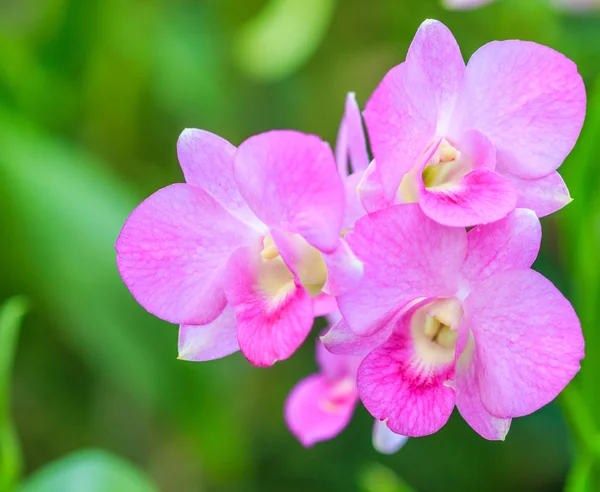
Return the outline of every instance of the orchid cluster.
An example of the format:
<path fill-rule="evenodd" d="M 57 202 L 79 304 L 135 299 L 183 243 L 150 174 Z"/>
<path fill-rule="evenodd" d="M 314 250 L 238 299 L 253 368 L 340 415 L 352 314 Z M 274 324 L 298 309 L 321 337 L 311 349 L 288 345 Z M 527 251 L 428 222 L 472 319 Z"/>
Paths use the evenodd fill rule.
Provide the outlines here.
<path fill-rule="evenodd" d="M 220 137 L 202 130 L 184 130 L 176 146 L 185 181 L 159 190 L 136 208 L 127 220 L 116 244 L 118 268 L 127 287 L 146 311 L 179 326 L 179 359 L 204 362 L 240 351 L 255 366 L 269 366 L 292 355 L 309 335 L 315 317 L 327 316 L 331 326 L 318 340 L 316 356 L 320 372 L 304 379 L 290 392 L 284 416 L 292 432 L 306 446 L 334 437 L 347 425 L 360 400 L 375 419 L 374 444 L 381 452 L 396 452 L 407 438 L 434 434 L 447 422 L 455 406 L 469 425 L 487 440 L 505 439 L 512 418 L 528 415 L 553 400 L 577 373 L 585 351 L 581 328 L 573 308 L 552 283 L 531 269 L 541 244 L 540 218 L 558 210 L 571 201 L 566 185 L 556 171 L 573 148 L 585 116 L 585 88 L 574 64 L 560 53 L 529 41 L 492 42 L 479 49 L 465 65 L 453 34 L 440 22 L 427 20 L 419 28 L 404 61 L 386 74 L 361 113 L 352 93 L 348 95 L 335 152 L 318 137 L 294 131 L 272 131 L 250 137 L 237 148 Z M 362 115 L 374 159 L 369 158 Z"/>

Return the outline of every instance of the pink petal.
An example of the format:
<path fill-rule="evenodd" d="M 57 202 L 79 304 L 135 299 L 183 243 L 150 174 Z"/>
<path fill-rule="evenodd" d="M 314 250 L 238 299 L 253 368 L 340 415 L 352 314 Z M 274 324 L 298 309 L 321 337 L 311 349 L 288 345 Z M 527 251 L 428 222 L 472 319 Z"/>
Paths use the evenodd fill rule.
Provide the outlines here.
<path fill-rule="evenodd" d="M 327 350 L 320 339 L 317 339 L 316 350 L 316 359 L 322 374 L 331 379 L 349 377 L 355 380 L 357 369 L 363 357 L 350 355 L 336 355 Z"/>
<path fill-rule="evenodd" d="M 456 405 L 461 415 L 468 424 L 478 433 L 483 437 L 489 440 L 504 440 L 510 428 L 511 419 L 504 419 L 498 418 L 490 414 L 482 404 L 476 370 L 475 357 L 475 352 L 472 347 L 459 358 L 456 368 L 456 386 L 457 390 L 456 399 Z"/>
<path fill-rule="evenodd" d="M 437 123 L 436 97 L 431 86 L 425 82 L 425 75 L 417 76 L 416 70 L 409 73 L 406 62 L 391 69 L 385 76 L 367 103 L 364 116 L 373 154 L 377 162 L 385 199 L 390 202 L 396 192 L 404 175 L 410 171 L 419 157 L 425 150 L 435 134 Z"/>
<path fill-rule="evenodd" d="M 271 366 L 276 362 L 290 357 L 302 343 L 310 331 L 313 321 L 312 302 L 310 296 L 284 264 L 277 259 L 265 261 L 261 258 L 259 253 L 248 248 L 241 248 L 232 255 L 227 267 L 226 290 L 227 299 L 236 313 L 238 324 L 237 334 L 240 347 L 247 359 L 256 366 Z"/>
<path fill-rule="evenodd" d="M 361 202 L 358 188 L 363 178 L 364 173 L 362 172 L 356 172 L 347 177 L 344 181 L 344 185 L 346 200 L 346 206 L 343 227 L 346 230 L 352 229 L 356 221 L 367 213 Z"/>
<path fill-rule="evenodd" d="M 368 167 L 357 186 L 357 190 L 360 202 L 365 210 L 370 213 L 389 207 L 390 201 L 384 196 L 383 185 L 379 173 L 376 166 L 376 162 L 374 159 Z"/>
<path fill-rule="evenodd" d="M 352 172 L 358 172 L 363 171 L 367 168 L 369 161 L 366 145 L 366 141 L 362 123 L 361 113 L 353 92 L 347 94 L 344 113 L 338 133 L 335 151 L 336 159 L 340 175 L 345 178 L 348 174 L 348 165 L 350 161 Z"/>
<path fill-rule="evenodd" d="M 574 63 L 563 55 L 547 47 L 530 42 L 518 41 L 503 41 L 486 44 L 471 57 L 467 67 L 463 91 L 457 106 L 458 110 L 454 128 L 475 128 L 486 134 L 497 149 L 498 168 L 524 178 L 541 178 L 558 168 L 572 149 L 579 135 L 584 120 L 586 100 L 584 84 Z"/>
<path fill-rule="evenodd" d="M 542 233 L 540 223 L 535 214 L 531 210 L 523 209 L 516 209 L 503 219 L 493 223 L 477 226 L 468 232 L 468 251 L 463 268 L 463 275 L 472 285 L 476 286 L 495 273 L 515 269 L 529 269 L 537 257 L 540 246 Z"/>
<path fill-rule="evenodd" d="M 352 332 L 343 318 L 336 323 L 325 333 L 321 336 L 321 340 L 325 348 L 330 352 L 337 355 L 364 356 L 377 347 L 383 344 L 390 336 L 392 327 L 391 323 L 386 327 L 380 330 L 373 335 L 369 336 L 359 336 Z"/>
<path fill-rule="evenodd" d="M 332 313 L 337 312 L 338 308 L 336 298 L 324 293 L 317 296 L 312 298 L 314 316 L 316 317 L 328 315 Z"/>
<path fill-rule="evenodd" d="M 435 221 L 448 226 L 461 227 L 467 227 L 483 223 L 496 221 L 502 218 L 515 208 L 517 200 L 516 192 L 509 181 L 495 172 L 482 169 L 470 172 L 458 182 L 428 189 L 422 186 L 419 192 L 419 202 L 424 213 Z"/>
<path fill-rule="evenodd" d="M 338 297 L 338 304 L 343 315 L 352 330 L 359 335 L 370 335 L 385 327 L 388 321 L 409 303 L 420 297 L 450 297 L 457 291 L 460 278 L 460 270 L 466 254 L 467 243 L 465 229 L 445 227 L 427 218 L 416 203 L 395 206 L 376 212 L 357 221 L 354 232 L 345 235 L 350 248 L 364 265 L 364 274 L 360 286 L 348 294 Z"/>
<path fill-rule="evenodd" d="M 465 64 L 458 45 L 451 31 L 439 21 L 428 19 L 421 24 L 409 48 L 406 61 L 407 68 L 416 80 L 424 77 L 423 83 L 430 87 L 430 93 L 434 95 L 437 108 L 437 134 L 442 135 L 446 134 L 461 86 L 465 71 Z"/>
<path fill-rule="evenodd" d="M 476 130 L 468 130 L 461 135 L 458 141 L 458 145 L 464 159 L 470 161 L 472 169 L 487 169 L 493 171 L 496 165 L 496 149 L 488 138 L 482 133 Z"/>
<path fill-rule="evenodd" d="M 443 3 L 446 8 L 453 10 L 466 10 L 476 8 L 493 2 L 495 0 L 443 0 Z"/>
<path fill-rule="evenodd" d="M 223 207 L 202 189 L 183 184 L 174 184 L 155 193 L 139 205 L 128 218 L 116 243 L 117 263 L 123 280 L 137 301 L 152 314 L 172 323 L 202 325 L 213 321 L 222 311 L 226 304 L 223 271 L 231 253 L 238 247 L 260 241 L 255 231 L 229 214 Z"/>
<path fill-rule="evenodd" d="M 181 134 L 177 143 L 177 154 L 185 179 L 188 184 L 202 188 L 232 214 L 246 222 L 260 228 L 261 224 L 248 207 L 241 195 L 234 177 L 233 166 L 233 158 L 236 148 L 225 139 L 206 131 L 195 129 L 185 129 Z"/>
<path fill-rule="evenodd" d="M 344 380 L 330 380 L 324 376 L 315 374 L 307 377 L 298 383 L 289 394 L 285 407 L 285 419 L 290 430 L 306 448 L 318 442 L 330 439 L 338 435 L 348 424 L 354 411 L 358 399 L 355 392 L 348 391 L 344 394 L 339 394 L 339 386 L 345 384 Z"/>
<path fill-rule="evenodd" d="M 327 267 L 327 279 L 322 291 L 337 296 L 350 292 L 356 288 L 359 284 L 363 275 L 363 266 L 362 261 L 358 260 L 344 239 L 339 239 L 337 248 L 331 253 L 323 253 L 323 258 Z"/>
<path fill-rule="evenodd" d="M 465 319 L 473 332 L 477 359 L 476 366 L 483 405 L 493 415 L 504 418 L 518 417 L 532 413 L 554 399 L 577 373 L 584 354 L 584 343 L 578 318 L 570 304 L 551 282 L 533 270 L 514 270 L 495 274 L 475 289 L 465 301 Z"/>
<path fill-rule="evenodd" d="M 517 191 L 518 196 L 517 207 L 531 209 L 541 218 L 559 210 L 572 201 L 570 194 L 561 176 L 557 172 L 553 172 L 544 177 L 536 179 L 523 179 L 509 173 L 502 173 L 513 185 Z"/>
<path fill-rule="evenodd" d="M 231 354 L 239 350 L 239 346 L 237 338 L 237 322 L 235 314 L 232 308 L 227 305 L 222 313 L 213 321 L 206 325 L 201 326 L 189 325 L 181 325 L 179 331 L 178 349 L 179 351 L 178 359 L 193 361 L 207 361 L 221 358 Z"/>
<path fill-rule="evenodd" d="M 414 310 L 410 311 L 400 319 L 397 328 L 385 344 L 377 348 L 367 355 L 359 367 L 357 379 L 360 397 L 367 410 L 378 420 L 387 420 L 388 427 L 395 433 L 412 437 L 422 436 L 434 433 L 446 423 L 452 412 L 455 402 L 455 390 L 445 383 L 454 379 L 454 361 L 444 364 L 429 365 L 419 360 L 412 340 L 410 323 Z"/>
<path fill-rule="evenodd" d="M 395 453 L 401 449 L 408 439 L 408 437 L 397 434 L 391 431 L 383 421 L 375 420 L 372 439 L 374 448 L 381 453 L 390 455 Z"/>
<path fill-rule="evenodd" d="M 303 236 L 311 244 L 322 251 L 333 251 L 341 232 L 345 209 L 344 189 L 330 147 L 318 137 L 293 131 L 272 131 L 251 137 L 241 144 L 235 155 L 234 163 L 235 175 L 242 195 L 255 214 L 270 227 Z"/>

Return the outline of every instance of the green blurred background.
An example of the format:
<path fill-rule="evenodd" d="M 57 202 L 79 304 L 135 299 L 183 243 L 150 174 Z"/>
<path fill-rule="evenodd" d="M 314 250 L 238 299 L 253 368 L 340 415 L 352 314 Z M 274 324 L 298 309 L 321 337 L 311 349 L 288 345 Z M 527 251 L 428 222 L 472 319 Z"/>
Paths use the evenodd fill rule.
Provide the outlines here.
<path fill-rule="evenodd" d="M 543 0 L 499 0 L 496 4 L 472 12 L 447 12 L 434 0 L 1 0 L 0 5 L 0 301 L 20 293 L 29 301 L 13 366 L 11 401 L 7 404 L 21 441 L 24 479 L 70 452 L 90 448 L 102 449 L 129 462 L 150 478 L 136 475 L 131 483 L 107 485 L 57 485 L 48 476 L 34 477 L 23 491 L 153 491 L 174 491 L 350 491 L 379 492 L 407 490 L 400 479 L 420 491 L 548 491 L 569 490 L 599 490 L 589 486 L 600 422 L 600 335 L 597 330 L 600 272 L 600 180 L 597 168 L 600 157 L 600 15 L 559 13 Z M 175 153 L 176 138 L 185 126 L 214 131 L 236 144 L 252 134 L 275 128 L 290 128 L 318 134 L 333 144 L 347 91 L 355 91 L 361 106 L 389 68 L 401 61 L 418 26 L 428 16 L 442 20 L 453 30 L 466 58 L 481 45 L 493 39 L 526 39 L 548 44 L 576 61 L 588 87 L 589 109 L 582 139 L 561 170 L 575 201 L 544 222 L 544 243 L 536 268 L 555 282 L 574 304 L 583 322 L 588 352 L 581 373 L 563 400 L 515 422 L 505 442 L 486 442 L 454 414 L 449 424 L 435 436 L 412 440 L 395 456 L 381 456 L 371 448 L 371 417 L 360 407 L 350 426 L 337 439 L 305 450 L 285 428 L 281 408 L 288 392 L 297 381 L 314 370 L 314 334 L 291 359 L 266 370 L 251 367 L 240 354 L 218 361 L 200 364 L 177 361 L 177 328 L 152 317 L 137 305 L 119 279 L 113 245 L 126 216 L 144 198 L 161 187 L 182 180 Z M 127 474 L 113 456 L 90 453 L 121 477 Z M 0 379 L 9 377 L 7 371 L 0 359 Z"/>

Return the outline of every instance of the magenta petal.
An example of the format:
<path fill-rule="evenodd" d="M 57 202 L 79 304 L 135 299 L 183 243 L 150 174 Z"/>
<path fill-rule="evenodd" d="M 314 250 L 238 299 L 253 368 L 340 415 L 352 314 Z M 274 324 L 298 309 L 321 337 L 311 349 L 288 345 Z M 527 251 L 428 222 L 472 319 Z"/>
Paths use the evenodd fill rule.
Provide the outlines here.
<path fill-rule="evenodd" d="M 323 258 L 327 267 L 327 279 L 322 292 L 337 296 L 350 292 L 358 286 L 361 280 L 363 273 L 363 266 L 362 261 L 358 260 L 344 239 L 339 239 L 337 248 L 331 253 L 323 253 Z"/>
<path fill-rule="evenodd" d="M 383 421 L 375 420 L 372 439 L 374 448 L 380 453 L 390 455 L 395 453 L 401 449 L 408 439 L 408 437 L 397 434 L 391 431 Z"/>
<path fill-rule="evenodd" d="M 346 207 L 343 225 L 344 230 L 348 230 L 353 228 L 356 221 L 367 213 L 361 202 L 358 188 L 363 178 L 364 172 L 356 172 L 348 176 L 344 181 L 344 185 L 346 200 Z"/>
<path fill-rule="evenodd" d="M 510 429 L 511 419 L 498 418 L 490 414 L 482 404 L 476 370 L 476 365 L 474 361 L 475 354 L 471 347 L 458 361 L 456 369 L 456 405 L 461 415 L 468 424 L 479 434 L 483 437 L 489 440 L 503 440 Z"/>
<path fill-rule="evenodd" d="M 460 270 L 466 254 L 467 244 L 465 229 L 445 227 L 427 218 L 416 204 L 406 204 L 391 207 L 371 214 L 357 221 L 354 231 L 346 236 L 349 246 L 364 266 L 363 278 L 358 288 L 347 294 L 338 297 L 338 304 L 343 315 L 352 330 L 359 335 L 370 335 L 385 327 L 392 317 L 415 299 L 423 297 L 449 297 L 456 293 L 460 279 Z"/>
<path fill-rule="evenodd" d="M 516 209 L 503 219 L 493 223 L 477 226 L 468 232 L 468 251 L 463 268 L 463 275 L 474 286 L 479 284 L 496 272 L 517 269 L 529 269 L 537 257 L 540 246 L 542 233 L 540 222 L 533 211 L 525 209 Z"/>
<path fill-rule="evenodd" d="M 242 195 L 259 219 L 271 228 L 299 234 L 315 247 L 324 251 L 333 251 L 341 232 L 345 209 L 345 193 L 330 147 L 318 137 L 293 131 L 272 131 L 251 137 L 241 144 L 235 155 L 234 166 L 236 179 Z"/>
<path fill-rule="evenodd" d="M 421 187 L 419 194 L 419 202 L 424 213 L 435 221 L 448 226 L 465 227 L 498 220 L 502 218 L 515 208 L 517 200 L 516 192 L 509 181 L 495 172 L 482 169 L 470 172 L 458 182 L 428 189 Z"/>
<path fill-rule="evenodd" d="M 348 174 L 348 163 L 350 162 L 352 171 L 357 172 L 364 171 L 367 167 L 369 163 L 365 137 L 360 110 L 356 101 L 354 93 L 350 92 L 347 96 L 346 100 L 344 113 L 338 134 L 335 151 L 336 159 L 340 175 L 345 178 Z"/>
<path fill-rule="evenodd" d="M 358 367 L 363 358 L 359 356 L 349 355 L 337 355 L 328 351 L 320 339 L 317 339 L 316 350 L 316 359 L 322 374 L 331 379 L 338 378 L 350 377 L 355 380 Z"/>
<path fill-rule="evenodd" d="M 387 420 L 388 427 L 395 433 L 412 437 L 422 436 L 434 433 L 446 423 L 452 412 L 455 402 L 455 390 L 446 383 L 454 379 L 454 359 L 446 364 L 429 365 L 421 362 L 417 357 L 411 334 L 410 322 L 413 310 L 399 320 L 398 327 L 386 343 L 369 353 L 359 367 L 357 379 L 360 397 L 367 410 L 378 420 Z"/>
<path fill-rule="evenodd" d="M 288 426 L 291 431 L 305 447 L 309 447 L 318 442 L 330 439 L 338 435 L 348 424 L 354 411 L 358 399 L 355 391 L 339 388 L 348 381 L 334 379 L 330 380 L 324 376 L 315 374 L 307 377 L 298 383 L 289 394 L 285 407 L 285 419 Z"/>
<path fill-rule="evenodd" d="M 248 207 L 241 195 L 234 177 L 233 164 L 233 157 L 236 150 L 234 146 L 224 139 L 216 135 L 206 131 L 195 129 L 185 129 L 177 141 L 177 152 L 179 161 L 187 183 L 201 188 L 223 205 L 226 210 L 242 220 L 259 228 L 262 226 L 255 216 Z"/>
<path fill-rule="evenodd" d="M 465 316 L 474 336 L 477 370 L 482 401 L 485 408 L 493 415 L 504 418 L 518 417 L 532 413 L 554 399 L 578 372 L 584 353 L 584 343 L 580 323 L 571 305 L 549 280 L 531 270 L 514 270 L 495 274 L 480 285 L 465 300 Z"/>
<path fill-rule="evenodd" d="M 236 248 L 259 240 L 257 233 L 231 215 L 216 201 L 203 190 L 184 184 L 176 184 L 160 190 L 148 198 L 134 210 L 127 220 L 116 243 L 118 268 L 125 283 L 138 302 L 151 313 L 171 323 L 202 325 L 213 321 L 222 311 L 226 304 L 223 272 L 230 255 Z"/>
<path fill-rule="evenodd" d="M 179 353 L 178 359 L 192 361 L 207 361 L 221 358 L 231 354 L 239 350 L 239 345 L 237 337 L 237 321 L 234 311 L 227 305 L 222 313 L 213 321 L 206 325 L 201 326 L 189 325 L 181 325 L 179 331 L 178 349 Z"/>
<path fill-rule="evenodd" d="M 379 173 L 376 166 L 376 162 L 374 159 L 368 167 L 357 186 L 358 197 L 364 209 L 369 213 L 371 213 L 386 208 L 390 204 L 390 200 L 385 198 L 383 187 Z"/>
<path fill-rule="evenodd" d="M 443 3 L 446 8 L 453 10 L 464 10 L 473 9 L 493 2 L 495 0 L 443 0 Z"/>
<path fill-rule="evenodd" d="M 322 293 L 312 298 L 314 316 L 317 317 L 322 316 L 329 315 L 338 311 L 338 306 L 335 297 L 331 296 L 327 294 Z"/>
<path fill-rule="evenodd" d="M 572 201 L 570 194 L 564 181 L 558 172 L 553 172 L 544 177 L 536 179 L 523 179 L 509 173 L 502 173 L 514 186 L 518 194 L 517 207 L 531 209 L 541 218 L 559 210 Z"/>
<path fill-rule="evenodd" d="M 524 178 L 537 178 L 545 176 L 559 167 L 572 149 L 579 135 L 585 115 L 586 97 L 583 82 L 574 63 L 563 55 L 547 47 L 530 42 L 514 41 L 491 42 L 478 50 L 469 61 L 466 72 L 463 90 L 457 106 L 455 128 L 475 128 L 483 132 L 492 142 L 497 150 L 498 168 Z"/>
<path fill-rule="evenodd" d="M 422 84 L 430 86 L 430 93 L 434 95 L 437 108 L 437 134 L 442 135 L 446 134 L 464 76 L 465 70 L 465 64 L 458 45 L 451 31 L 439 21 L 428 19 L 421 24 L 409 48 L 406 61 L 407 68 L 416 79 L 423 78 Z M 423 86 L 420 91 L 425 92 Z"/>
<path fill-rule="evenodd" d="M 325 333 L 321 336 L 321 340 L 325 348 L 330 352 L 337 355 L 364 356 L 377 347 L 384 343 L 389 337 L 391 333 L 391 325 L 381 330 L 370 336 L 359 336 L 352 332 L 343 318 L 336 323 Z"/>
<path fill-rule="evenodd" d="M 386 200 L 391 201 L 398 188 L 404 175 L 410 171 L 435 135 L 437 123 L 437 114 L 436 97 L 430 85 L 424 81 L 425 74 L 418 76 L 417 71 L 408 72 L 407 62 L 393 68 L 388 72 L 367 103 L 364 116 L 372 149 L 376 162 Z"/>
<path fill-rule="evenodd" d="M 238 340 L 242 352 L 251 363 L 257 366 L 271 366 L 276 362 L 290 357 L 306 338 L 312 326 L 313 320 L 312 302 L 308 293 L 298 282 L 283 263 L 275 263 L 279 260 L 263 261 L 258 253 L 245 247 L 236 251 L 231 257 L 227 267 L 227 277 L 226 291 L 227 299 L 234 310 L 238 321 Z"/>

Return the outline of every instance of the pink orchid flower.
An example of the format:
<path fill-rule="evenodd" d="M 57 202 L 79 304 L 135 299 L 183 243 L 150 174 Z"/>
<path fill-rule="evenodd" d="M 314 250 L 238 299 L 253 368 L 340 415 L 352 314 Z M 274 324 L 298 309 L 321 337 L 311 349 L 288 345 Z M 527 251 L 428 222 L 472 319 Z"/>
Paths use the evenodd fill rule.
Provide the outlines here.
<path fill-rule="evenodd" d="M 359 367 L 357 379 L 360 397 L 368 410 L 376 419 L 385 420 L 393 432 L 409 436 L 423 436 L 437 431 L 446 423 L 455 405 L 470 426 L 486 439 L 504 439 L 512 418 L 527 415 L 553 400 L 579 370 L 584 353 L 584 343 L 579 320 L 571 305 L 549 281 L 530 268 L 538 253 L 541 237 L 539 220 L 531 210 L 517 209 L 500 221 L 475 227 L 471 230 L 443 226 L 428 218 L 416 204 L 405 204 L 378 211 L 357 221 L 354 231 L 347 236 L 351 248 L 364 263 L 364 276 L 359 288 L 337 298 L 343 318 L 324 339 L 325 346 L 337 353 L 359 354 L 370 351 Z"/>
<path fill-rule="evenodd" d="M 334 295 L 357 282 L 363 270 L 341 237 L 345 208 L 344 190 L 330 147 L 317 137 L 293 131 L 273 131 L 248 138 L 237 150 L 228 142 L 213 134 L 199 130 L 184 130 L 178 142 L 178 156 L 186 182 L 161 189 L 138 206 L 127 220 L 116 244 L 118 266 L 124 282 L 138 302 L 151 313 L 169 322 L 180 324 L 179 350 L 181 359 L 201 361 L 223 357 L 239 349 L 254 365 L 267 366 L 290 356 L 304 340 L 312 326 L 314 317 L 336 308 Z M 336 284 L 329 282 L 331 272 L 336 272 Z"/>
<path fill-rule="evenodd" d="M 553 49 L 530 42 L 518 41 L 492 42 L 479 49 L 465 66 L 458 44 L 447 27 L 438 21 L 427 20 L 420 26 L 410 47 L 405 61 L 388 72 L 367 103 L 364 115 L 375 160 L 370 166 L 359 188 L 363 204 L 369 212 L 385 207 L 391 203 L 418 203 L 425 214 L 439 223 L 452 226 L 471 226 L 501 219 L 516 207 L 528 208 L 543 216 L 558 210 L 570 201 L 568 190 L 556 170 L 573 148 L 581 129 L 585 113 L 585 88 L 574 63 Z"/>
<path fill-rule="evenodd" d="M 568 10 L 579 11 L 584 11 L 600 7 L 600 0 L 551 0 L 552 3 L 557 6 Z M 446 8 L 456 10 L 465 10 L 477 8 L 491 3 L 496 0 L 444 0 L 443 3 Z"/>
<path fill-rule="evenodd" d="M 285 420 L 290 430 L 305 447 L 311 447 L 316 443 L 334 438 L 348 425 L 358 402 L 358 389 L 356 383 L 356 371 L 363 357 L 334 355 L 326 350 L 320 340 L 317 340 L 316 357 L 320 372 L 309 376 L 299 382 L 290 392 L 285 405 Z M 407 438 L 390 431 L 384 422 L 376 420 L 373 431 L 373 445 L 380 453 L 393 454 L 403 446 Z"/>

